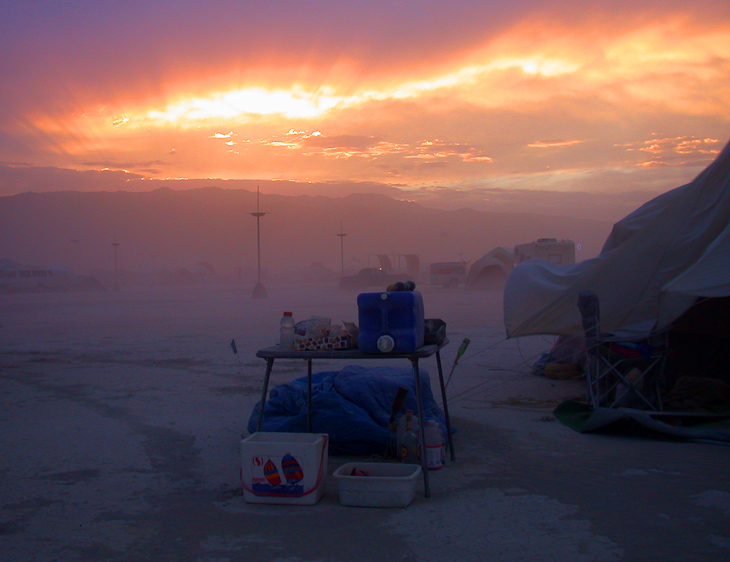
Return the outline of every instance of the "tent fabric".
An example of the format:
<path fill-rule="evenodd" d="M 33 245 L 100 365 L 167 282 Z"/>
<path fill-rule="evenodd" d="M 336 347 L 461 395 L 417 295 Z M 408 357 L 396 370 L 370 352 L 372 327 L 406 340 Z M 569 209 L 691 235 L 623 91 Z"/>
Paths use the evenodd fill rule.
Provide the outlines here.
<path fill-rule="evenodd" d="M 501 289 L 504 285 L 508 276 L 509 271 L 500 260 L 488 255 L 486 255 L 473 263 L 469 270 L 465 284 L 466 287 L 472 289 Z"/>
<path fill-rule="evenodd" d="M 472 264 L 469 270 L 465 284 L 466 287 L 472 289 L 502 289 L 511 270 L 514 264 L 514 255 L 509 249 L 502 247 L 497 247 Z"/>
<path fill-rule="evenodd" d="M 730 296 L 730 143 L 693 182 L 669 191 L 651 200 L 615 224 L 599 256 L 573 265 L 559 265 L 543 260 L 527 261 L 514 268 L 508 278 L 504 293 L 504 321 L 508 337 L 542 334 L 577 335 L 582 333 L 581 319 L 577 304 L 579 291 L 588 290 L 598 295 L 601 303 L 601 329 L 609 331 L 649 322 L 660 329 L 668 326 L 696 302 L 697 297 Z"/>
<path fill-rule="evenodd" d="M 408 390 L 401 413 L 407 409 L 418 411 L 415 387 L 415 377 L 411 368 L 383 366 L 367 367 L 356 365 L 348 365 L 339 371 L 312 373 L 312 432 L 329 434 L 330 452 L 356 455 L 383 454 L 389 444 L 388 424 L 394 399 L 400 386 Z M 270 392 L 270 397 L 265 404 L 261 432 L 307 432 L 307 377 L 305 376 L 288 383 L 274 387 Z M 423 405 L 426 420 L 435 419 L 444 429 L 445 425 L 444 413 L 434 400 L 430 385 L 428 372 L 421 368 L 419 374 Z M 259 401 L 253 409 L 247 428 L 250 433 L 255 432 L 261 405 Z"/>

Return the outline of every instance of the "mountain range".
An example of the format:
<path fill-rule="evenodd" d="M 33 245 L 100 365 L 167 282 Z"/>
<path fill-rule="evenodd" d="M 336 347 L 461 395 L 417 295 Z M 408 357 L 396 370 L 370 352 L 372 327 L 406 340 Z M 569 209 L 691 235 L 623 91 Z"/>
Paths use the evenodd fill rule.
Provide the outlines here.
<path fill-rule="evenodd" d="M 497 246 L 510 247 L 543 238 L 571 239 L 576 243 L 578 260 L 597 256 L 613 224 L 590 218 L 544 216 L 536 214 L 434 209 L 379 194 L 352 194 L 341 197 L 259 194 L 254 191 L 207 187 L 180 191 L 164 188 L 146 192 L 26 192 L 0 198 L 0 257 L 40 267 L 66 267 L 81 273 L 114 267 L 115 257 L 119 268 L 132 271 L 173 269 L 205 263 L 219 273 L 256 269 L 260 254 L 262 271 L 270 274 L 294 271 L 318 262 L 338 273 L 342 267 L 348 272 L 377 264 L 377 254 L 388 254 L 395 263 L 404 254 L 418 254 L 422 264 L 438 261 L 474 261 Z M 251 216 L 258 209 L 265 215 Z"/>

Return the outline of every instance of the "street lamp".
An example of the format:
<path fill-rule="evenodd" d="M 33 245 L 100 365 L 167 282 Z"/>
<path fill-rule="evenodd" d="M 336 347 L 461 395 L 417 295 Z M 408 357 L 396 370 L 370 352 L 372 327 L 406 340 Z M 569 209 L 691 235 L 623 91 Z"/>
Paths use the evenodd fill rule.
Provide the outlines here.
<path fill-rule="evenodd" d="M 340 237 L 341 247 L 341 275 L 344 276 L 344 237 L 348 235 L 347 234 L 343 232 L 342 225 L 342 221 L 340 221 L 340 233 L 336 236 Z"/>
<path fill-rule="evenodd" d="M 257 186 L 257 212 L 248 213 L 256 218 L 257 228 L 257 252 L 258 274 L 258 280 L 252 292 L 252 298 L 267 298 L 268 296 L 266 290 L 261 281 L 261 257 L 260 234 L 260 218 L 268 213 L 260 212 L 259 205 L 259 196 L 260 198 L 259 186 Z"/>

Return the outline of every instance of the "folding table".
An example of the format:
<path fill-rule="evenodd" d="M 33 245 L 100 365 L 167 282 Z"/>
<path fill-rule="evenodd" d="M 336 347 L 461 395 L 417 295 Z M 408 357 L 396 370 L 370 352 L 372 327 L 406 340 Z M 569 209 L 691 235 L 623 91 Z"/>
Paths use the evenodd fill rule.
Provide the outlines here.
<path fill-rule="evenodd" d="M 307 363 L 308 391 L 308 431 L 312 432 L 312 411 L 311 407 L 312 385 L 312 360 L 319 359 L 357 360 L 364 359 L 408 359 L 412 364 L 415 382 L 419 419 L 423 428 L 420 433 L 421 463 L 424 480 L 425 496 L 430 498 L 430 484 L 425 452 L 425 417 L 423 413 L 423 403 L 420 382 L 419 360 L 435 356 L 437 366 L 449 448 L 452 462 L 456 460 L 452 440 L 450 420 L 441 360 L 439 351 L 450 342 L 446 338 L 442 343 L 423 346 L 411 352 L 371 353 L 362 353 L 357 349 L 335 350 L 299 351 L 284 351 L 277 345 L 261 349 L 255 355 L 266 360 L 266 369 L 262 391 L 259 415 L 256 430 L 259 432 L 262 424 L 270 377 L 275 359 L 305 359 Z"/>

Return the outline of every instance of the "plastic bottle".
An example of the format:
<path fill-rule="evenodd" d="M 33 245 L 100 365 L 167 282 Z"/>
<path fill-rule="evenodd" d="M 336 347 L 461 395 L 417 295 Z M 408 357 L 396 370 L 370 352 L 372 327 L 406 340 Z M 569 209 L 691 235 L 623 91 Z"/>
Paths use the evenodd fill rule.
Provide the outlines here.
<path fill-rule="evenodd" d="M 284 312 L 280 324 L 280 346 L 282 351 L 294 351 L 295 323 L 292 312 Z"/>
<path fill-rule="evenodd" d="M 404 414 L 398 417 L 395 433 L 396 433 L 396 456 L 400 455 L 402 437 L 405 433 L 406 429 L 406 415 Z M 412 414 L 412 428 L 420 442 L 420 436 L 421 426 L 419 417 L 415 415 L 414 411 L 410 410 Z"/>
<path fill-rule="evenodd" d="M 426 457 L 427 467 L 430 471 L 439 469 L 443 466 L 444 458 L 444 447 L 442 431 L 439 424 L 434 420 L 429 420 L 426 424 L 424 431 L 425 444 L 426 448 Z"/>
<path fill-rule="evenodd" d="M 418 445 L 419 441 L 418 437 L 413 429 L 413 414 L 412 410 L 406 410 L 406 429 L 401 439 L 401 462 L 418 464 L 419 462 Z"/>

